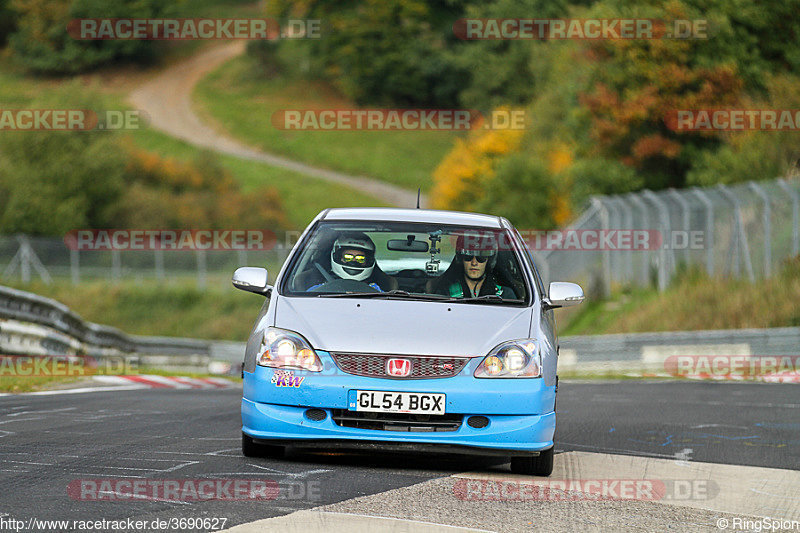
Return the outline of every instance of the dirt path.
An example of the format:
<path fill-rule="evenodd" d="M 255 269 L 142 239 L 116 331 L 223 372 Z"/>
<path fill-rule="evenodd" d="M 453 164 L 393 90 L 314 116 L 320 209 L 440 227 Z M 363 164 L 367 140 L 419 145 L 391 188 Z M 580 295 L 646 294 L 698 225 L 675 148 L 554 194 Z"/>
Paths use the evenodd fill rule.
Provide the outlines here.
<path fill-rule="evenodd" d="M 416 203 L 416 193 L 375 179 L 350 175 L 309 165 L 279 156 L 270 154 L 244 144 L 202 122 L 192 109 L 192 92 L 196 84 L 206 75 L 225 62 L 244 52 L 245 46 L 244 40 L 203 51 L 197 55 L 164 71 L 138 87 L 130 94 L 129 99 L 134 107 L 145 112 L 154 128 L 195 145 L 244 159 L 257 161 L 356 189 L 396 206 L 413 207 Z M 421 203 L 425 205 L 427 199 L 423 196 Z"/>

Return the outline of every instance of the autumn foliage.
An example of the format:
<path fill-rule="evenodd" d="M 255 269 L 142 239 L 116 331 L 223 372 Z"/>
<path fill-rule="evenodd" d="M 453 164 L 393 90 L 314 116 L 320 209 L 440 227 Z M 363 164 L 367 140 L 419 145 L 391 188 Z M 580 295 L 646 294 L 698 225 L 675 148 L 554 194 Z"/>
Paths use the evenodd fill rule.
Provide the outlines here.
<path fill-rule="evenodd" d="M 239 229 L 267 228 L 274 230 L 288 228 L 289 224 L 282 207 L 280 196 L 275 188 L 263 188 L 245 194 L 235 180 L 208 154 L 203 154 L 195 162 L 185 162 L 161 157 L 156 154 L 129 146 L 130 155 L 125 170 L 125 178 L 129 185 L 119 199 L 109 207 L 115 221 L 115 227 L 126 227 L 148 229 L 176 228 Z"/>
<path fill-rule="evenodd" d="M 495 130 L 483 128 L 484 122 L 476 123 L 467 138 L 456 140 L 455 146 L 434 172 L 434 188 L 432 194 L 432 207 L 456 209 L 468 211 L 475 210 L 484 195 L 484 191 L 495 175 L 495 167 L 499 159 L 517 149 L 524 130 L 501 129 Z"/>

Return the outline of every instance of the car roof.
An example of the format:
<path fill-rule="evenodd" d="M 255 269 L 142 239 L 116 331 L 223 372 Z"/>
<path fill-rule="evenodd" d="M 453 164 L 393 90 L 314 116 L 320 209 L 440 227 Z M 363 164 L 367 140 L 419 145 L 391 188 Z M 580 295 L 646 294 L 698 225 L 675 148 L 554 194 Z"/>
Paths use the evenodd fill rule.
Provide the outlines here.
<path fill-rule="evenodd" d="M 488 228 L 504 228 L 502 217 L 475 213 L 425 209 L 393 208 L 334 208 L 326 211 L 321 218 L 327 220 L 387 221 L 406 222 L 415 222 L 458 225 Z"/>

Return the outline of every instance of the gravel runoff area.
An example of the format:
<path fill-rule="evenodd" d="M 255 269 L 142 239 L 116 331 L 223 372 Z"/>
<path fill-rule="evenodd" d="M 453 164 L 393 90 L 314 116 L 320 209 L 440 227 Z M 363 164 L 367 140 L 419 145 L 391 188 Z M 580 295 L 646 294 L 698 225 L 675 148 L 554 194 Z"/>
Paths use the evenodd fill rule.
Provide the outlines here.
<path fill-rule="evenodd" d="M 433 480 L 380 494 L 357 498 L 319 508 L 322 511 L 399 518 L 414 516 L 416 520 L 463 527 L 505 532 L 556 531 L 674 531 L 678 532 L 721 531 L 716 522 L 723 517 L 732 525 L 735 515 L 645 501 L 539 501 L 511 502 L 462 500 L 453 495 L 457 478 L 449 477 Z"/>

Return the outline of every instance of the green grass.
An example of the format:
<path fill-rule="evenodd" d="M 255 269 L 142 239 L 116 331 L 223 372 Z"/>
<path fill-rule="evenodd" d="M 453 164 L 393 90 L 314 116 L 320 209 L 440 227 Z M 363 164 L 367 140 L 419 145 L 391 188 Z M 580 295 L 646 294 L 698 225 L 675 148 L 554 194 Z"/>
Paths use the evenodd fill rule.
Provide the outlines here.
<path fill-rule="evenodd" d="M 293 228 L 302 229 L 321 210 L 332 207 L 353 207 L 386 206 L 386 203 L 353 189 L 264 164 L 224 155 L 217 155 L 223 167 L 248 191 L 261 186 L 275 186 L 281 197 L 284 210 Z M 113 109 L 131 109 L 125 101 L 125 92 L 103 89 L 101 74 L 88 76 L 78 79 L 47 80 L 27 75 L 7 59 L 0 59 L 0 100 L 6 108 L 23 107 L 35 102 L 45 102 L 49 99 L 59 102 L 69 101 L 70 96 L 81 90 L 94 91 L 100 95 L 98 105 Z M 138 129 L 119 134 L 129 136 L 135 145 L 158 154 L 163 157 L 172 157 L 181 160 L 191 160 L 199 154 L 199 148 L 150 128 Z"/>
<path fill-rule="evenodd" d="M 194 378 L 220 378 L 235 382 L 241 381 L 241 378 L 237 376 L 222 375 L 199 372 L 183 371 L 175 371 L 152 367 L 139 367 L 136 374 L 141 375 L 176 376 Z"/>
<path fill-rule="evenodd" d="M 0 375 L 0 392 L 7 393 L 19 393 L 50 389 L 57 386 L 82 383 L 91 383 L 90 377 L 85 375 L 74 375 L 32 376 Z M 236 376 L 218 375 L 200 372 L 174 371 L 150 367 L 139 367 L 134 374 L 143 375 L 178 376 L 196 378 L 206 378 L 213 377 L 226 379 L 233 382 L 241 381 Z M 105 372 L 97 372 L 102 375 Z"/>
<path fill-rule="evenodd" d="M 225 131 L 248 144 L 307 163 L 353 174 L 375 177 L 413 190 L 421 186 L 425 191 L 431 187 L 433 171 L 452 146 L 459 134 L 454 132 L 420 131 L 288 131 L 272 126 L 271 117 L 274 112 L 287 109 L 347 109 L 356 107 L 326 84 L 285 74 L 274 78 L 267 78 L 261 74 L 257 63 L 250 56 L 241 56 L 221 66 L 198 84 L 194 96 L 198 112 L 209 120 L 213 120 Z"/>
<path fill-rule="evenodd" d="M 39 282 L 28 284 L 15 283 L 11 286 L 60 301 L 86 320 L 119 328 L 129 334 L 185 337 L 223 340 L 246 341 L 264 297 L 239 291 L 230 286 L 211 285 L 205 289 L 200 289 L 190 282 L 160 285 L 155 282 L 143 282 L 139 283 L 127 281 L 116 284 L 98 281 L 85 282 L 75 287 L 67 281 L 58 280 L 49 286 Z"/>
<path fill-rule="evenodd" d="M 83 379 L 82 377 L 66 376 L 14 376 L 2 375 L 0 378 L 0 392 L 7 393 L 18 393 L 29 392 L 51 388 L 56 385 L 73 383 Z"/>
<path fill-rule="evenodd" d="M 281 197 L 284 209 L 293 227 L 300 229 L 304 227 L 323 209 L 337 207 L 361 207 L 386 206 L 386 203 L 353 189 L 303 175 L 287 170 L 275 168 L 263 163 L 243 160 L 232 156 L 217 155 L 223 167 L 248 191 L 261 186 L 271 186 L 277 189 Z M 199 149 L 189 144 L 154 130 L 148 128 L 129 132 L 136 145 L 164 156 L 187 160 L 198 155 Z"/>
<path fill-rule="evenodd" d="M 557 312 L 562 335 L 582 335 L 693 330 L 792 327 L 800 326 L 800 257 L 783 265 L 780 273 L 772 278 L 751 283 L 745 280 L 711 279 L 698 272 L 690 272 L 678 277 L 665 292 L 659 293 L 654 289 L 643 289 L 619 291 L 606 300 L 585 303 L 580 307 Z"/>

